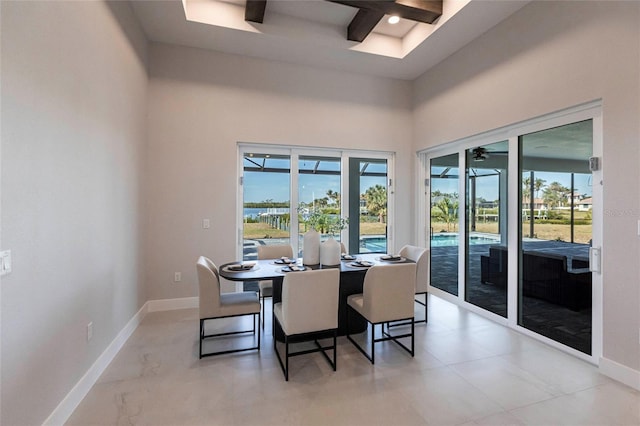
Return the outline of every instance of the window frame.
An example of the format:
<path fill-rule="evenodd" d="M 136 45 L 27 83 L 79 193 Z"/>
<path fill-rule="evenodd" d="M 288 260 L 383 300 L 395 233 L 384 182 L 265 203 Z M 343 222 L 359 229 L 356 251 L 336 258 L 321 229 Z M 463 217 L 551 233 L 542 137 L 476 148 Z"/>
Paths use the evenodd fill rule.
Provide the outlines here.
<path fill-rule="evenodd" d="M 341 196 L 341 216 L 349 218 L 349 158 L 367 158 L 387 161 L 387 248 L 389 252 L 395 252 L 395 176 L 394 172 L 396 153 L 388 151 L 354 150 L 349 150 L 315 147 L 237 142 L 237 175 L 236 214 L 236 258 L 243 259 L 243 253 L 244 171 L 244 154 L 252 152 L 274 155 L 286 155 L 290 157 L 290 181 L 289 194 L 290 208 L 292 212 L 290 226 L 292 230 L 298 229 L 298 215 L 294 214 L 299 203 L 298 178 L 299 160 L 300 156 L 308 156 L 340 158 L 341 168 L 340 172 L 341 182 L 340 186 Z M 289 240 L 295 254 L 299 251 L 297 232 L 290 232 Z M 340 240 L 348 245 L 349 233 L 348 228 L 340 232 Z"/>

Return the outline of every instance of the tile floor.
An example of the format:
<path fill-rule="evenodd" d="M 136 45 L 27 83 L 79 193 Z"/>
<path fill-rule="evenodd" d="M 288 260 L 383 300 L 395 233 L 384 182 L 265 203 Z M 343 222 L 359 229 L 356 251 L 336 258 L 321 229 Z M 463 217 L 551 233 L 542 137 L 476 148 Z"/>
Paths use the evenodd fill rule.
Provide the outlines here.
<path fill-rule="evenodd" d="M 394 343 L 386 342 L 377 345 L 374 367 L 343 337 L 339 338 L 338 369 L 335 373 L 319 353 L 291 359 L 290 382 L 285 382 L 273 349 L 270 331 L 264 333 L 260 352 L 249 352 L 198 359 L 198 320 L 196 309 L 149 313 L 68 421 L 69 425 L 438 425 L 640 425 L 640 393 L 598 373 L 597 368 L 431 295 L 429 323 L 416 326 L 416 356 L 412 359 Z M 243 343 L 236 336 L 221 343 Z M 264 330 L 271 329 L 269 317 Z M 270 316 L 270 300 L 267 311 Z"/>

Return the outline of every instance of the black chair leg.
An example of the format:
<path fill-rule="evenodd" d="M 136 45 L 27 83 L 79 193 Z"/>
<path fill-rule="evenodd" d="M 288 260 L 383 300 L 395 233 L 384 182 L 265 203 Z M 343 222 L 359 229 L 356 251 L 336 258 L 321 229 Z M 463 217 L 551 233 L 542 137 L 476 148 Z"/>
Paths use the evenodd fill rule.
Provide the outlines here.
<path fill-rule="evenodd" d="M 347 338 L 356 348 L 361 353 L 373 364 L 374 363 L 374 359 L 373 355 L 374 351 L 374 345 L 375 341 L 374 337 L 375 325 L 368 322 L 366 323 L 371 325 L 371 355 L 367 353 L 366 348 L 366 342 L 364 347 L 363 347 L 351 337 L 351 335 L 347 333 L 346 336 Z M 349 330 L 349 319 L 351 313 L 358 314 L 351 306 L 347 305 L 347 317 L 346 315 L 347 330 Z M 366 329 L 365 331 L 362 333 L 366 333 Z"/>
<path fill-rule="evenodd" d="M 288 381 L 289 377 L 289 345 L 288 336 L 285 336 L 285 353 L 286 351 L 285 362 L 286 365 L 285 370 L 285 380 Z"/>
<path fill-rule="evenodd" d="M 375 324 L 371 324 L 371 363 L 374 364 L 375 362 Z"/>
<path fill-rule="evenodd" d="M 424 308 L 424 320 L 419 320 L 414 322 L 419 323 L 427 323 L 428 321 L 428 308 L 427 304 L 428 302 L 427 297 L 427 293 L 419 293 L 424 295 L 425 299 L 424 303 L 420 299 L 415 299 L 415 302 L 423 306 Z"/>
<path fill-rule="evenodd" d="M 259 326 L 258 327 L 258 351 L 260 351 L 261 343 L 261 330 Z M 262 312 L 258 313 L 258 324 L 260 323 L 261 317 L 261 313 Z M 255 313 L 254 315 L 254 330 L 255 328 Z"/>
<path fill-rule="evenodd" d="M 412 317 L 411 324 L 411 356 L 414 357 L 415 351 L 415 322 L 413 318 Z"/>
<path fill-rule="evenodd" d="M 204 337 L 204 320 L 201 319 L 200 322 L 200 328 L 199 347 L 199 357 L 201 360 L 202 356 L 202 344 Z"/>
<path fill-rule="evenodd" d="M 333 361 L 334 359 L 333 366 L 333 370 L 336 371 L 337 369 L 337 330 L 334 331 L 333 340 Z"/>
<path fill-rule="evenodd" d="M 265 312 L 265 307 L 264 303 L 265 303 L 264 297 L 260 291 L 259 289 L 259 297 L 261 301 L 261 312 Z M 264 330 L 264 315 L 262 318 L 262 327 Z"/>
<path fill-rule="evenodd" d="M 261 337 L 260 326 L 256 327 L 256 319 L 255 316 L 258 315 L 258 325 L 260 321 L 260 313 L 245 314 L 232 316 L 233 317 L 242 317 L 251 315 L 252 319 L 252 329 L 235 331 L 205 335 L 205 320 L 214 320 L 226 317 L 216 317 L 200 319 L 199 359 L 207 357 L 245 351 L 256 350 L 260 351 Z M 203 354 L 202 349 L 203 341 L 208 338 L 213 338 L 225 336 L 243 334 L 251 332 L 255 339 L 255 333 L 257 327 L 258 332 L 258 337 L 256 345 L 250 347 L 213 352 Z"/>

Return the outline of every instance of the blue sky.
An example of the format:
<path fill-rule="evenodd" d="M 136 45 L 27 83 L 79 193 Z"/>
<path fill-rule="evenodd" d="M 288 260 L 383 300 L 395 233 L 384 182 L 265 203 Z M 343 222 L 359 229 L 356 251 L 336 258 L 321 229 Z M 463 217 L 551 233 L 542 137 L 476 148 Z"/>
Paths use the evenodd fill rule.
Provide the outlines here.
<path fill-rule="evenodd" d="M 489 201 L 498 199 L 497 182 L 497 176 L 491 176 L 477 179 L 476 195 Z M 538 172 L 534 175 L 536 179 L 540 178 L 546 181 L 545 186 L 555 181 L 570 189 L 570 173 L 564 173 Z M 444 193 L 455 193 L 459 192 L 458 185 L 458 179 L 432 179 L 432 191 L 439 190 Z M 593 195 L 591 186 L 592 180 L 590 174 L 575 174 L 574 179 L 575 190 L 581 194 Z M 537 196 L 542 198 L 542 190 Z"/>
<path fill-rule="evenodd" d="M 246 172 L 244 183 L 244 202 L 258 202 L 270 199 L 277 201 L 289 201 L 289 173 L 272 173 Z M 299 183 L 302 189 L 299 195 L 301 202 L 310 203 L 314 198 L 323 198 L 328 190 L 340 192 L 340 176 L 301 174 L 299 178 Z M 477 196 L 490 201 L 498 199 L 496 176 L 481 178 L 477 180 Z M 539 172 L 534 176 L 545 180 L 545 186 L 555 181 L 559 182 L 566 187 L 570 187 L 570 173 L 561 173 Z M 445 193 L 451 193 L 458 192 L 458 179 L 433 179 L 432 191 L 437 189 Z M 592 195 L 591 174 L 575 174 L 575 181 L 576 191 L 581 194 Z M 369 187 L 379 184 L 384 185 L 386 179 L 378 177 L 362 177 L 361 184 L 361 194 Z M 537 196 L 542 197 L 542 191 Z"/>
<path fill-rule="evenodd" d="M 289 174 L 285 173 L 244 172 L 244 202 L 258 202 L 270 199 L 277 201 L 289 201 L 290 197 L 289 190 Z M 330 190 L 340 193 L 340 176 L 326 175 L 301 174 L 299 177 L 299 184 L 302 189 L 299 194 L 300 201 L 308 203 L 315 199 L 324 197 L 329 189 Z M 361 177 L 361 193 L 369 187 L 379 184 L 385 185 L 385 178 L 377 177 Z"/>

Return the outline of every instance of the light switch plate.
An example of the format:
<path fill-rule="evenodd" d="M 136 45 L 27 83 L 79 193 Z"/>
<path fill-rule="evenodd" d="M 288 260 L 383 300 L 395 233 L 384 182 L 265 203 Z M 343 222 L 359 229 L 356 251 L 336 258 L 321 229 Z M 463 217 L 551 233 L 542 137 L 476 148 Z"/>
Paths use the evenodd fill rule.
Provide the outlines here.
<path fill-rule="evenodd" d="M 5 251 L 0 252 L 0 276 L 8 274 L 11 272 L 12 268 L 11 251 L 7 250 Z"/>

